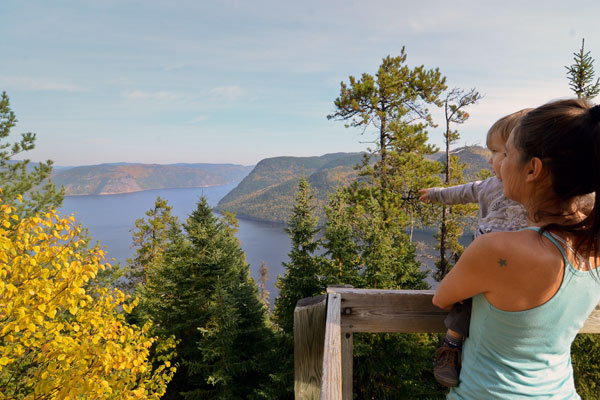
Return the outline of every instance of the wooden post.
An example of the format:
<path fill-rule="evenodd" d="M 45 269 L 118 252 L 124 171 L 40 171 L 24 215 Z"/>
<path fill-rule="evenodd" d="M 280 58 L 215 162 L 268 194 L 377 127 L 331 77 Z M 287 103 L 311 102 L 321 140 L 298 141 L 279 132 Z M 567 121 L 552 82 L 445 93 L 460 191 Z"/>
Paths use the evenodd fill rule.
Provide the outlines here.
<path fill-rule="evenodd" d="M 350 332 L 342 332 L 341 344 L 342 370 L 342 400 L 352 400 L 353 386 L 353 334 Z"/>
<path fill-rule="evenodd" d="M 294 311 L 294 361 L 295 377 L 294 388 L 296 400 L 318 400 L 320 396 L 322 377 L 323 356 L 327 308 L 327 295 L 299 300 Z"/>
<path fill-rule="evenodd" d="M 336 293 L 329 293 L 327 296 L 327 313 L 325 337 L 323 365 L 323 374 L 321 390 L 321 400 L 342 400 L 342 379 L 341 320 L 341 295 Z"/>
<path fill-rule="evenodd" d="M 342 400 L 352 400 L 353 386 L 353 332 L 341 332 L 341 351 L 342 385 Z M 353 289 L 353 286 L 348 284 L 343 284 L 341 285 L 329 285 L 327 288 L 327 293 L 336 293 L 341 289 Z M 345 310 L 341 309 L 341 313 L 343 314 Z M 342 297 L 342 303 L 344 300 L 342 295 Z"/>

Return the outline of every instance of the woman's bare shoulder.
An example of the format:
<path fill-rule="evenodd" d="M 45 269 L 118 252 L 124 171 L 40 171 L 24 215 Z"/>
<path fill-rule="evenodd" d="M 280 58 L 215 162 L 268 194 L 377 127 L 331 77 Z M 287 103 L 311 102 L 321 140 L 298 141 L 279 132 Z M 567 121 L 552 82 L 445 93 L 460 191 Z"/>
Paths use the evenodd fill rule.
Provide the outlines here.
<path fill-rule="evenodd" d="M 477 264 L 483 267 L 489 267 L 491 271 L 495 271 L 504 273 L 513 271 L 515 267 L 522 272 L 522 265 L 543 264 L 553 261 L 560 261 L 561 257 L 559 252 L 553 244 L 539 235 L 539 233 L 533 230 L 522 230 L 515 232 L 494 232 L 483 235 L 479 237 L 468 247 L 463 256 L 468 260 L 477 261 Z"/>

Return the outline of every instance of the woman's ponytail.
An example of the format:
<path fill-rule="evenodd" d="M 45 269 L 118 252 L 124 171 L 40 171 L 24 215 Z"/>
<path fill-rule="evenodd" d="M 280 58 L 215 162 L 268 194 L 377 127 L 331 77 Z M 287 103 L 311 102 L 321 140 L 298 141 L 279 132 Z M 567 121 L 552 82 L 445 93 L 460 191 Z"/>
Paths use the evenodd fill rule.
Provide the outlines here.
<path fill-rule="evenodd" d="M 552 176 L 552 186 L 560 204 L 569 204 L 574 198 L 581 202 L 579 209 L 588 216 L 579 223 L 568 225 L 553 223 L 546 226 L 541 230 L 555 230 L 572 234 L 576 239 L 576 248 L 583 253 L 600 259 L 600 195 L 595 195 L 600 193 L 600 105 L 593 106 L 588 101 L 579 99 L 553 101 L 531 111 L 522 119 L 514 137 L 514 143 L 521 153 L 524 161 L 535 157 L 540 158 Z M 566 216 L 569 211 L 564 209 L 558 214 L 544 209 L 538 210 L 534 218 L 546 216 Z M 596 270 L 600 277 L 600 269 L 596 269 Z"/>
<path fill-rule="evenodd" d="M 584 237 L 583 247 L 590 253 L 595 255 L 597 259 L 600 254 L 600 165 L 600 105 L 595 105 L 588 110 L 588 123 L 583 125 L 588 130 L 591 137 L 591 142 L 594 152 L 594 162 L 595 164 L 592 176 L 594 189 L 594 205 L 592 210 L 588 217 L 589 231 Z"/>

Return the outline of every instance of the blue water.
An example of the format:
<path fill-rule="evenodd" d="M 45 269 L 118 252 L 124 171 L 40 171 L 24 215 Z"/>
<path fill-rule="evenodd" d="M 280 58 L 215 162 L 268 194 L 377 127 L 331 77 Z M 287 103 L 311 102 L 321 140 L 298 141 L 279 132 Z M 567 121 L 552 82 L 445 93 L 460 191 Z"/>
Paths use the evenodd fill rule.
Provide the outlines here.
<path fill-rule="evenodd" d="M 157 195 L 168 201 L 169 205 L 173 207 L 172 213 L 179 218 L 180 222 L 184 222 L 188 216 L 196 207 L 197 202 L 201 196 L 205 196 L 210 206 L 214 206 L 231 190 L 237 186 L 237 182 L 228 185 L 205 188 L 161 189 L 125 194 L 77 196 L 66 197 L 60 211 L 65 214 L 74 213 L 78 222 L 88 229 L 91 237 L 105 247 L 108 262 L 125 264 L 127 259 L 133 257 L 135 250 L 132 246 L 132 234 L 136 219 L 145 218 L 145 212 L 153 207 Z M 278 275 L 284 275 L 282 263 L 289 260 L 287 255 L 290 249 L 289 239 L 282 225 L 239 219 L 239 229 L 237 236 L 246 255 L 252 277 L 258 282 L 261 261 L 265 262 L 270 270 L 267 286 L 272 304 L 279 291 L 275 286 Z M 425 268 L 433 268 L 433 257 L 434 257 L 432 232 L 416 230 L 413 239 L 426 243 L 428 256 L 422 255 L 420 260 Z M 426 280 L 432 287 L 436 287 L 438 283 L 431 279 Z"/>
<path fill-rule="evenodd" d="M 201 196 L 205 196 L 209 204 L 213 206 L 232 189 L 237 186 L 237 182 L 228 185 L 205 188 L 161 189 L 125 194 L 77 196 L 66 197 L 60 210 L 64 214 L 74 214 L 78 222 L 88 229 L 91 237 L 105 247 L 107 262 L 125 264 L 127 259 L 133 257 L 135 250 L 132 246 L 132 235 L 136 219 L 145 218 L 145 212 L 153 207 L 157 196 L 167 200 L 169 205 L 173 207 L 172 213 L 179 218 L 180 222 L 184 222 L 188 216 L 196 207 L 197 202 Z M 290 248 L 290 243 L 282 225 L 259 222 L 240 219 L 237 236 L 246 255 L 247 260 L 250 265 L 251 276 L 258 281 L 260 264 L 264 260 L 270 271 L 267 289 L 271 294 L 272 303 L 278 292 L 275 286 L 277 275 L 283 275 L 284 271 L 282 263 L 288 260 L 287 254 Z"/>

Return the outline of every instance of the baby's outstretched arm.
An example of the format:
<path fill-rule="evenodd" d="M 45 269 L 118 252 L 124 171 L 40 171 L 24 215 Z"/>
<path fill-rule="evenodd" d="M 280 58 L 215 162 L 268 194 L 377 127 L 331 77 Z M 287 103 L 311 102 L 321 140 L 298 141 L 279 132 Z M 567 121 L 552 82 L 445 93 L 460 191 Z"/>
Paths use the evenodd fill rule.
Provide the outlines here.
<path fill-rule="evenodd" d="M 483 185 L 491 179 L 491 178 L 485 181 L 477 181 L 455 186 L 445 188 L 439 187 L 434 187 L 421 189 L 418 191 L 420 200 L 429 203 L 431 202 L 449 205 L 460 204 L 474 203 L 478 202 L 478 193 Z"/>

